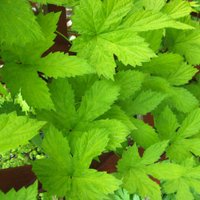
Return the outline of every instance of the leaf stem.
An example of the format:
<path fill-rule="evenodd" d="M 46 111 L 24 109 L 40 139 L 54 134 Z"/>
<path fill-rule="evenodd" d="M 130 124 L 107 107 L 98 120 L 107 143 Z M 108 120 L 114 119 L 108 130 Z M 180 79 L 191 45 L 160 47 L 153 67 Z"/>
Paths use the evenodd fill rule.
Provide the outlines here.
<path fill-rule="evenodd" d="M 58 31 L 55 32 L 66 40 L 71 44 L 72 44 L 70 40 L 68 39 L 70 38 L 68 38 L 63 34 Z"/>

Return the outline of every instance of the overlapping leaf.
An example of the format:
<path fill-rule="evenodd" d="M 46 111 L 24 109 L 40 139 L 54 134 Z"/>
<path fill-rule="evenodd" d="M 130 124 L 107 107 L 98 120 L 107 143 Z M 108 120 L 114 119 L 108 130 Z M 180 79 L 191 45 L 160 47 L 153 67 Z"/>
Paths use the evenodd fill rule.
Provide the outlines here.
<path fill-rule="evenodd" d="M 6 193 L 6 194 L 0 191 L 0 199 L 3 200 L 20 200 L 24 199 L 29 200 L 35 200 L 37 199 L 38 191 L 38 186 L 37 182 L 27 188 L 23 188 L 18 191 L 16 191 L 13 189 Z"/>
<path fill-rule="evenodd" d="M 34 171 L 42 182 L 45 189 L 47 189 L 50 194 L 57 195 L 61 197 L 64 196 L 71 199 L 88 200 L 96 199 L 100 200 L 105 198 L 107 194 L 112 193 L 119 187 L 120 181 L 104 172 L 98 172 L 92 169 L 88 169 L 89 166 L 93 158 L 97 156 L 104 150 L 108 140 L 107 136 L 102 132 L 95 133 L 91 131 L 92 132 L 86 132 L 77 140 L 76 147 L 75 145 L 72 152 L 73 156 L 70 153 L 70 148 L 67 139 L 63 137 L 61 133 L 57 130 L 52 127 L 45 137 L 43 144 L 44 151 L 48 154 L 48 158 L 34 162 L 33 167 Z"/>
<path fill-rule="evenodd" d="M 169 180 L 165 182 L 164 181 L 163 188 L 165 193 L 170 194 L 175 194 L 176 200 L 191 200 L 196 199 L 195 196 L 195 192 L 198 194 L 200 191 L 199 187 L 200 185 L 200 179 L 199 175 L 200 167 L 196 165 L 193 159 L 188 159 L 184 161 L 186 162 L 181 167 L 183 168 L 183 172 L 181 176 L 176 178 L 173 180 Z"/>
<path fill-rule="evenodd" d="M 161 114 L 156 118 L 156 127 L 158 132 L 158 136 L 159 136 L 161 140 L 170 140 L 170 144 L 168 148 L 167 149 L 167 154 L 171 160 L 174 160 L 178 162 L 182 161 L 185 158 L 191 157 L 193 154 L 196 155 L 200 155 L 200 150 L 199 152 L 200 144 L 200 139 L 197 137 L 192 137 L 198 134 L 200 130 L 200 110 L 196 109 L 190 113 L 188 115 L 184 120 L 180 126 L 178 122 L 177 121 L 176 117 L 174 114 L 169 108 L 165 108 Z"/>
<path fill-rule="evenodd" d="M 0 152 L 1 152 L 15 148 L 21 145 L 25 144 L 36 135 L 38 134 L 38 132 L 42 127 L 45 123 L 44 122 L 40 122 L 34 119 L 30 119 L 24 116 L 17 116 L 16 113 L 12 113 L 8 114 L 1 114 L 0 117 Z"/>
<path fill-rule="evenodd" d="M 50 54 L 43 58 L 40 58 L 42 55 L 50 46 L 46 46 L 51 44 L 55 36 L 54 33 L 59 15 L 57 14 L 54 15 L 50 14 L 43 16 L 39 16 L 38 19 L 43 27 L 44 34 L 47 36 L 45 42 L 41 40 L 41 43 L 33 44 L 29 43 L 27 47 L 30 49 L 27 52 L 22 48 L 15 47 L 16 53 L 13 53 L 17 60 L 8 58 L 9 52 L 3 56 L 3 58 L 7 64 L 5 64 L 1 71 L 3 78 L 9 89 L 10 89 L 13 96 L 17 94 L 20 90 L 23 97 L 29 105 L 35 108 L 44 109 L 53 109 L 53 104 L 50 98 L 50 94 L 47 87 L 45 82 L 38 76 L 37 71 L 42 72 L 48 76 L 56 78 L 59 77 L 69 77 L 91 73 L 92 73 L 92 70 L 88 63 L 82 59 L 72 56 L 71 57 L 65 54 L 59 52 Z"/>
<path fill-rule="evenodd" d="M 4 43 L 4 45 L 10 45 L 15 44 L 23 46 L 25 44 L 32 41 L 36 42 L 40 39 L 43 39 L 44 37 L 41 30 L 39 25 L 36 21 L 35 17 L 31 8 L 28 1 L 24 0 L 16 0 L 14 7 L 12 1 L 3 0 L 1 1 L 0 10 L 1 10 L 0 17 L 1 30 L 0 33 L 0 44 Z M 12 31 L 15 30 L 14 32 Z"/>
<path fill-rule="evenodd" d="M 148 175 L 152 175 L 152 172 L 156 170 L 157 174 L 153 174 L 155 178 L 168 179 L 173 179 L 173 176 L 179 177 L 181 171 L 179 168 L 179 166 L 167 163 L 160 165 L 152 164 L 159 159 L 161 155 L 164 151 L 167 145 L 167 141 L 161 143 L 157 143 L 149 147 L 144 153 L 142 159 L 139 155 L 137 146 L 129 147 L 127 151 L 123 153 L 122 158 L 118 163 L 118 172 L 123 178 L 123 186 L 130 194 L 137 193 L 141 196 L 147 198 L 154 200 L 161 200 L 161 193 L 159 185 L 149 178 Z M 170 170 L 173 170 L 173 174 L 174 175 L 170 174 Z M 166 168 L 169 169 L 166 175 Z M 162 174 L 165 173 L 165 175 Z"/>
<path fill-rule="evenodd" d="M 190 64 L 197 65 L 200 63 L 199 55 L 200 43 L 200 33 L 198 24 L 196 22 L 186 19 L 185 21 L 190 24 L 197 28 L 194 29 L 196 30 L 188 31 L 181 31 L 181 32 L 177 30 L 168 30 L 166 36 L 166 44 L 170 50 L 176 53 L 183 55 Z"/>

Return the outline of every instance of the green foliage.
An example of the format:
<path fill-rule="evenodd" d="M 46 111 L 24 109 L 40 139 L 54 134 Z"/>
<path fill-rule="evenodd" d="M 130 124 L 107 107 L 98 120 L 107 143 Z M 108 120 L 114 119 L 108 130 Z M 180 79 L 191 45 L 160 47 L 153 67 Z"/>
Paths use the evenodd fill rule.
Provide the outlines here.
<path fill-rule="evenodd" d="M 195 196 L 195 193 L 199 194 L 199 180 L 200 182 L 199 175 L 199 166 L 196 166 L 195 162 L 193 159 L 189 159 L 187 160 L 186 160 L 182 167 L 184 171 L 183 172 L 181 176 L 165 182 L 163 183 L 163 187 L 164 191 L 168 194 L 171 194 L 176 193 L 175 199 L 177 200 L 186 199 L 196 199 Z M 199 197 L 196 196 L 198 199 Z"/>
<path fill-rule="evenodd" d="M 48 154 L 48 158 L 42 160 L 34 161 L 33 168 L 36 173 L 38 177 L 43 183 L 44 188 L 48 190 L 51 194 L 55 194 L 61 197 L 63 196 L 67 196 L 71 199 L 79 199 L 83 200 L 96 199 L 104 199 L 105 195 L 111 193 L 117 189 L 120 181 L 115 178 L 111 175 L 109 175 L 104 172 L 98 172 L 93 169 L 88 169 L 91 162 L 93 158 L 97 156 L 104 150 L 108 142 L 108 138 L 106 134 L 97 129 L 95 134 L 95 131 L 85 132 L 77 141 L 76 146 L 73 146 L 73 151 L 71 150 L 67 139 L 63 137 L 61 133 L 57 130 L 55 128 L 51 127 L 42 145 L 44 151 Z M 91 147 L 95 146 L 95 150 Z"/>
<path fill-rule="evenodd" d="M 176 166 L 175 165 L 166 163 L 166 164 L 159 165 L 154 164 L 160 157 L 161 155 L 164 151 L 168 143 L 165 141 L 166 142 L 157 143 L 153 145 L 146 149 L 142 158 L 139 155 L 138 150 L 136 145 L 132 146 L 134 147 L 129 147 L 128 150 L 123 153 L 122 158 L 119 162 L 118 165 L 118 171 L 119 175 L 123 177 L 123 187 L 129 191 L 131 193 L 137 193 L 143 197 L 147 197 L 153 200 L 156 200 L 161 199 L 161 192 L 159 187 L 157 183 L 156 183 L 148 177 L 148 175 L 152 175 L 151 173 L 152 169 L 158 173 L 153 175 L 155 176 L 153 177 L 161 177 L 165 179 L 172 179 L 175 174 L 171 174 L 171 175 L 165 172 L 165 176 L 163 176 L 163 165 L 164 165 L 165 169 L 166 171 L 166 169 L 171 167 L 171 169 L 176 168 Z"/>
<path fill-rule="evenodd" d="M 25 0 L 16 0 L 15 2 L 15 6 L 13 6 L 13 2 L 5 0 L 1 0 L 0 11 L 1 9 L 0 18 L 1 29 L 0 34 L 0 45 L 4 44 L 7 45 L 18 44 L 23 45 L 29 42 L 35 42 L 39 39 L 43 39 L 45 37 L 44 36 L 39 25 L 36 21 L 35 17 L 32 12 L 28 2 Z M 12 31 L 15 30 L 14 32 Z"/>
<path fill-rule="evenodd" d="M 44 4 L 53 4 L 72 9 L 72 27 L 61 27 L 66 30 L 67 40 L 71 40 L 71 36 L 76 36 L 65 49 L 65 53 L 57 51 L 51 52 L 54 42 L 60 27 L 59 19 L 65 17 L 59 12 L 49 12 L 46 5 L 47 10 L 39 9 L 37 14 L 32 12 L 31 3 L 26 0 L 12 2 L 2 0 L 0 7 L 0 66 L 0 151 L 2 155 L 0 163 L 1 167 L 12 167 L 29 163 L 33 166 L 33 170 L 46 192 L 41 196 L 42 200 L 64 198 L 71 200 L 141 200 L 139 199 L 166 200 L 199 199 L 200 115 L 199 101 L 200 93 L 198 69 L 200 49 L 200 36 L 198 20 L 189 15 L 197 9 L 198 3 L 182 0 L 95 0 L 35 0 L 42 8 Z M 37 193 L 37 185 L 16 192 L 12 190 L 6 194 L 0 193 L 0 199 L 36 199 Z M 105 153 L 119 160 L 117 166 L 108 166 L 113 169 L 105 169 L 103 158 Z M 144 122 L 149 112 L 154 125 L 151 126 Z M 97 168 L 95 162 L 100 162 Z M 33 143 L 35 147 L 27 145 Z"/>
<path fill-rule="evenodd" d="M 179 124 L 176 117 L 172 111 L 167 107 L 160 114 L 157 118 L 155 127 L 157 129 L 160 140 L 168 140 L 170 141 L 170 145 L 167 149 L 167 154 L 171 160 L 173 160 L 179 162 L 187 158 L 190 158 L 193 154 L 198 156 L 200 153 L 199 151 L 200 139 L 198 138 L 193 137 L 198 134 L 200 130 L 199 119 L 200 121 L 200 110 L 198 109 L 195 110 L 190 113 L 183 121 L 180 126 Z"/>
<path fill-rule="evenodd" d="M 24 199 L 29 200 L 36 200 L 38 192 L 37 190 L 38 186 L 37 182 L 36 182 L 27 188 L 23 188 L 18 191 L 16 191 L 13 189 L 8 192 L 5 195 L 4 193 L 0 191 L 0 199 L 3 200 L 20 200 Z"/>
<path fill-rule="evenodd" d="M 0 152 L 3 152 L 10 149 L 15 148 L 21 145 L 28 143 L 28 140 L 32 139 L 34 136 L 38 134 L 38 132 L 42 127 L 45 123 L 46 122 L 40 122 L 34 119 L 31 119 L 27 117 L 23 116 L 17 116 L 15 112 L 8 114 L 1 114 L 0 117 Z"/>

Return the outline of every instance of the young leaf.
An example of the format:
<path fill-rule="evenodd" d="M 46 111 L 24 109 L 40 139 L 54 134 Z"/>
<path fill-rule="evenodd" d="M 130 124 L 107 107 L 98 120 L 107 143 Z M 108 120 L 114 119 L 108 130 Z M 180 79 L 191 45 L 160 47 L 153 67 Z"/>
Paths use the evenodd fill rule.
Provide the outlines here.
<path fill-rule="evenodd" d="M 127 115 L 126 114 L 118 105 L 113 105 L 110 110 L 105 113 L 102 117 L 103 118 L 111 118 L 116 119 L 120 121 L 127 126 L 127 127 L 130 131 L 136 129 L 135 125 L 132 123 L 131 119 L 132 118 Z"/>
<path fill-rule="evenodd" d="M 197 109 L 191 112 L 185 119 L 180 127 L 177 123 L 175 115 L 168 109 L 166 108 L 156 120 L 156 127 L 158 131 L 158 134 L 161 140 L 163 140 L 168 139 L 170 144 L 167 149 L 167 155 L 171 160 L 175 161 L 180 162 L 184 159 L 190 157 L 194 154 L 195 155 L 200 155 L 200 140 L 198 137 L 194 138 L 194 136 L 198 134 L 200 129 L 199 122 L 200 117 L 199 116 L 200 112 L 199 109 Z M 166 129 L 165 131 L 163 130 Z"/>
<path fill-rule="evenodd" d="M 160 157 L 165 150 L 168 145 L 168 141 L 164 141 L 162 142 L 156 143 L 152 145 L 146 149 L 143 155 L 142 160 L 141 162 L 146 165 L 151 164 L 158 160 L 159 160 Z"/>
<path fill-rule="evenodd" d="M 180 0 L 175 0 L 171 1 L 165 5 L 166 6 L 162 9 L 162 13 L 163 12 L 169 15 L 174 19 L 180 18 L 185 16 L 189 16 L 189 15 L 192 11 L 192 7 L 191 7 L 189 2 Z"/>
<path fill-rule="evenodd" d="M 182 137 L 189 137 L 194 135 L 198 133 L 199 133 L 200 129 L 200 109 L 196 109 L 190 113 L 185 119 L 182 124 L 180 129 L 179 129 L 177 133 Z"/>
<path fill-rule="evenodd" d="M 168 140 L 169 138 L 173 137 L 173 133 L 174 135 L 176 131 L 179 126 L 179 124 L 176 118 L 176 116 L 171 110 L 169 107 L 165 107 L 163 111 L 156 117 L 155 118 L 155 126 L 157 130 L 159 133 L 159 137 L 164 140 Z"/>
<path fill-rule="evenodd" d="M 187 89 L 179 87 L 174 87 L 171 92 L 172 96 L 168 99 L 169 106 L 170 105 L 174 107 L 179 111 L 186 113 L 187 113 L 198 107 L 199 103 L 199 102 Z"/>
<path fill-rule="evenodd" d="M 51 127 L 51 129 L 47 132 L 43 143 L 42 146 L 44 150 L 48 155 L 48 158 L 37 160 L 33 163 L 33 170 L 36 174 L 38 178 L 42 183 L 44 188 L 48 190 L 49 194 L 61 196 L 60 197 L 67 195 L 65 194 L 70 191 L 72 182 L 71 178 L 72 172 L 72 157 L 70 154 L 70 150 L 68 142 L 63 136 L 60 132 L 53 127 Z"/>
<path fill-rule="evenodd" d="M 37 62 L 38 67 L 38 71 L 44 72 L 47 76 L 56 78 L 61 77 L 61 78 L 68 77 L 72 77 L 80 75 L 88 74 L 93 72 L 92 69 L 87 62 L 83 59 L 79 58 L 75 56 L 71 56 L 58 52 L 54 53 L 52 53 L 39 60 L 38 64 Z"/>
<path fill-rule="evenodd" d="M 165 0 L 153 0 L 155 1 L 147 0 L 142 0 L 141 3 L 142 1 L 142 5 L 145 9 L 145 10 L 160 11 L 163 7 L 163 5 L 164 7 L 166 3 Z"/>
<path fill-rule="evenodd" d="M 144 74 L 140 72 L 132 70 L 127 70 L 129 71 L 121 71 L 116 74 L 115 79 L 116 83 L 120 86 L 120 94 L 119 99 L 124 100 L 130 97 L 135 94 L 136 91 L 140 89 L 144 78 Z"/>
<path fill-rule="evenodd" d="M 16 113 L 10 113 L 8 114 L 4 114 L 0 115 L 0 152 L 16 148 L 20 145 L 23 145 L 29 142 L 27 141 L 31 139 L 36 135 L 37 135 L 39 130 L 46 123 L 37 121 L 34 119 L 30 119 L 24 116 L 17 116 Z"/>
<path fill-rule="evenodd" d="M 176 85 L 177 86 L 187 84 L 194 76 L 198 71 L 197 69 L 190 65 L 188 65 L 185 63 L 183 63 L 175 72 L 170 74 L 167 78 L 167 79 L 172 85 Z"/>
<path fill-rule="evenodd" d="M 171 180 L 179 178 L 185 173 L 185 170 L 181 165 L 173 163 L 162 161 L 164 162 L 156 163 L 153 165 L 148 166 L 147 169 L 148 173 L 160 180 Z"/>
<path fill-rule="evenodd" d="M 127 151 L 123 153 L 122 158 L 118 163 L 118 167 L 117 165 L 119 175 L 123 178 L 123 186 L 130 194 L 136 193 L 145 198 L 151 198 L 151 200 L 161 200 L 161 193 L 159 185 L 153 181 L 148 177 L 148 175 L 152 175 L 148 172 L 148 166 L 154 165 L 153 163 L 157 161 L 165 149 L 167 142 L 162 142 L 164 143 L 158 143 L 154 145 L 149 147 L 144 153 L 144 157 L 140 158 L 136 144 L 133 147 L 129 147 Z M 151 156 L 147 156 L 149 152 Z M 156 148 L 156 152 L 154 152 L 155 150 Z M 159 168 L 158 171 L 159 173 Z"/>
<path fill-rule="evenodd" d="M 12 1 L 2 0 L 1 0 L 0 11 L 1 9 L 0 16 L 0 22 L 1 26 L 0 37 L 0 44 L 5 43 L 6 45 L 10 45 L 15 44 L 23 46 L 25 44 L 32 41 L 36 41 L 40 39 L 44 39 L 43 35 L 38 24 L 35 19 L 35 17 L 32 11 L 28 1 L 23 0 L 16 0 L 14 7 Z"/>
<path fill-rule="evenodd" d="M 194 21 L 192 25 L 196 26 L 196 29 L 191 31 L 180 31 L 182 32 L 172 30 L 168 30 L 166 34 L 166 43 L 169 49 L 174 52 L 177 53 L 178 53 L 186 57 L 186 59 L 189 63 L 193 65 L 197 65 L 200 63 L 200 59 L 198 55 L 199 55 L 200 51 L 200 32 L 199 28 L 195 22 Z M 190 51 L 187 50 L 190 49 Z"/>
<path fill-rule="evenodd" d="M 20 200 L 24 199 L 29 200 L 33 200 L 37 199 L 38 191 L 38 185 L 36 181 L 35 183 L 30 186 L 27 188 L 23 188 L 18 191 L 16 191 L 13 189 L 12 189 L 8 192 L 6 194 L 0 191 L 0 199 L 3 200 Z"/>
<path fill-rule="evenodd" d="M 170 194 L 175 194 L 177 200 L 193 200 L 194 198 L 194 191 L 198 193 L 199 193 L 199 184 L 200 186 L 199 171 L 200 170 L 199 166 L 194 166 L 180 166 L 184 169 L 184 173 L 179 177 L 177 177 L 173 180 L 169 180 L 165 182 L 164 181 L 163 188 L 165 193 Z M 187 159 L 186 162 L 188 161 Z"/>
<path fill-rule="evenodd" d="M 43 185 L 45 190 L 46 188 L 50 194 L 55 195 L 62 197 L 64 196 L 70 199 L 75 200 L 94 200 L 92 199 L 102 200 L 109 194 L 117 190 L 121 182 L 115 178 L 115 177 L 104 172 L 98 172 L 92 169 L 88 169 L 89 160 L 92 161 L 92 157 L 98 155 L 104 148 L 108 139 L 102 135 L 96 136 L 94 132 L 86 133 L 78 140 L 74 150 L 74 152 L 70 152 L 68 141 L 59 131 L 53 128 L 47 134 L 44 140 L 43 145 L 44 151 L 48 153 L 48 158 L 42 160 L 38 160 L 33 163 L 33 169 L 36 174 Z M 93 150 L 97 147 L 96 151 Z M 96 144 L 94 147 L 94 143 Z"/>
<path fill-rule="evenodd" d="M 131 136 L 135 142 L 141 146 L 146 149 L 147 148 L 152 145 L 158 142 L 159 140 L 158 136 L 154 129 L 150 126 L 142 121 L 137 119 L 132 119 L 133 124 L 136 126 L 136 129 L 131 132 Z"/>
<path fill-rule="evenodd" d="M 73 184 L 71 192 L 70 190 L 70 195 L 72 200 L 103 200 L 108 197 L 106 196 L 109 194 L 114 193 L 115 190 L 117 190 L 121 182 L 115 178 L 115 177 L 104 172 L 99 172 L 95 170 L 91 169 L 89 170 L 84 170 L 81 172 L 82 176 L 78 176 L 76 175 L 73 179 Z"/>
<path fill-rule="evenodd" d="M 163 35 L 163 29 L 158 29 L 160 30 L 154 30 L 146 32 L 141 32 L 139 35 L 143 37 L 145 40 L 145 41 L 149 43 L 149 47 L 155 52 L 158 52 L 161 46 L 162 39 Z"/>
<path fill-rule="evenodd" d="M 142 11 L 135 12 L 131 15 L 128 16 L 125 20 L 122 26 L 124 28 L 126 28 L 136 32 L 140 32 L 153 30 L 162 29 L 168 27 L 179 29 L 193 29 L 193 27 L 189 25 L 173 20 L 169 15 L 164 14 L 160 12 L 155 12 L 142 10 Z"/>
<path fill-rule="evenodd" d="M 125 108 L 126 113 L 130 115 L 140 114 L 144 115 L 153 110 L 161 103 L 166 96 L 165 94 L 149 90 L 142 90 L 136 97 L 136 98 L 131 101 L 128 101 L 120 103 L 120 104 L 124 110 Z"/>
<path fill-rule="evenodd" d="M 36 69 L 32 66 L 26 65 L 22 65 L 11 63 L 13 64 L 7 64 L 1 69 L 2 71 L 1 73 L 3 77 L 3 80 L 6 82 L 7 86 L 10 90 L 12 95 L 14 96 L 20 92 L 21 91 L 22 96 L 24 100 L 28 103 L 28 105 L 32 106 L 36 108 L 42 109 L 42 108 L 46 109 L 50 109 L 54 107 L 53 104 L 52 99 L 51 101 L 49 90 L 46 84 L 43 80 L 39 78 Z"/>
<path fill-rule="evenodd" d="M 82 121 L 91 121 L 95 119 L 106 112 L 114 102 L 117 98 L 119 94 L 119 88 L 114 83 L 110 81 L 103 80 L 101 81 L 96 81 L 91 87 L 85 94 L 83 98 L 80 106 L 77 112 L 78 112 L 79 119 Z"/>
<path fill-rule="evenodd" d="M 146 72 L 153 73 L 151 74 L 158 75 L 164 77 L 168 77 L 169 75 L 175 73 L 173 72 L 177 70 L 178 67 L 178 70 L 180 66 L 183 62 L 183 57 L 178 54 L 168 53 L 162 53 L 164 54 L 159 54 L 158 57 L 154 58 L 149 62 L 148 63 L 144 63 L 142 67 L 141 65 L 141 69 L 145 71 Z"/>
<path fill-rule="evenodd" d="M 74 92 L 69 83 L 67 79 L 63 79 L 59 79 L 53 80 L 49 86 L 51 95 L 51 98 L 54 104 L 55 110 L 47 111 L 49 110 L 37 110 L 37 118 L 40 119 L 47 121 L 52 124 L 57 128 L 62 131 L 68 131 L 74 124 L 76 120 L 76 114 L 75 105 Z"/>
<path fill-rule="evenodd" d="M 121 148 L 121 143 L 125 142 L 126 140 L 126 138 L 130 132 L 127 126 L 119 120 L 113 119 L 100 119 L 102 120 L 97 120 L 91 123 L 93 124 L 89 125 L 89 130 L 94 128 L 98 128 L 103 129 L 103 132 L 105 132 L 109 138 L 108 145 L 107 143 L 106 149 L 111 150 L 116 150 L 116 148 Z"/>
<path fill-rule="evenodd" d="M 74 164 L 78 166 L 79 168 L 83 167 L 84 168 L 89 168 L 89 167 L 91 163 L 92 159 L 100 155 L 105 149 L 107 145 L 109 140 L 108 136 L 105 132 L 100 129 L 92 129 L 87 132 L 83 133 L 79 138 L 77 138 L 76 142 L 74 142 L 73 150 L 74 154 Z M 91 147 L 96 147 L 94 148 Z"/>
<path fill-rule="evenodd" d="M 75 12 L 75 14 L 73 17 L 73 21 L 74 29 L 78 31 L 81 35 L 73 42 L 72 51 L 78 52 L 78 56 L 86 58 L 89 62 L 94 67 L 98 74 L 112 79 L 115 72 L 115 64 L 113 56 L 114 53 L 124 64 L 139 65 L 141 65 L 142 62 L 149 61 L 150 58 L 156 56 L 148 47 L 144 40 L 131 30 L 127 30 L 124 28 L 120 27 L 121 22 L 124 16 L 131 10 L 132 6 L 132 1 L 130 0 L 123 1 L 117 0 L 113 0 L 109 1 L 105 0 L 102 2 L 99 0 L 95 2 L 91 0 L 86 0 L 88 1 L 81 0 L 80 5 Z"/>

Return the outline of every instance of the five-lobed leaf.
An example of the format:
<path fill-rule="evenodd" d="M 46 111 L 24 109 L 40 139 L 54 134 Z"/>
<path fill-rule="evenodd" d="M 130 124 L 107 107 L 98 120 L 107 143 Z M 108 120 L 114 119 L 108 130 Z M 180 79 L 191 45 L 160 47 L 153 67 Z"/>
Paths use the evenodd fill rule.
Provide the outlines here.
<path fill-rule="evenodd" d="M 84 1 L 80 0 L 80 6 L 75 10 L 75 14 L 73 17 L 73 24 L 74 29 L 78 31 L 81 35 L 74 41 L 72 47 L 72 51 L 78 52 L 78 56 L 86 58 L 89 62 L 95 69 L 98 75 L 102 75 L 107 78 L 113 79 L 114 74 L 116 65 L 114 61 L 114 54 L 125 64 L 130 64 L 134 66 L 141 65 L 142 62 L 149 61 L 150 58 L 156 56 L 153 52 L 144 41 L 144 39 L 139 36 L 131 30 L 127 30 L 120 26 L 123 18 L 132 8 L 132 1 L 130 0 L 123 1 L 117 0 L 108 1 L 106 0 L 102 2 L 99 0 L 95 2 L 91 0 Z"/>
<path fill-rule="evenodd" d="M 155 144 L 146 149 L 142 158 L 139 156 L 138 149 L 136 144 L 135 143 L 133 147 L 129 147 L 127 151 L 126 151 L 122 154 L 122 158 L 119 161 L 117 166 L 119 175 L 123 178 L 123 185 L 122 185 L 130 194 L 136 193 L 145 198 L 150 198 L 153 200 L 161 200 L 161 192 L 159 187 L 157 183 L 156 183 L 147 176 L 151 175 L 148 170 L 148 166 L 154 165 L 153 163 L 157 161 L 160 157 L 163 152 L 164 152 L 167 145 L 167 141 L 163 141 L 165 142 L 157 143 Z"/>
<path fill-rule="evenodd" d="M 104 149 L 108 138 L 98 133 L 99 137 L 96 137 L 95 132 L 89 132 L 85 133 L 79 138 L 72 153 L 70 150 L 68 140 L 63 136 L 61 132 L 52 127 L 47 134 L 42 145 L 44 151 L 48 154 L 48 158 L 40 160 L 35 161 L 33 164 L 33 169 L 38 177 L 42 182 L 45 189 L 47 189 L 50 194 L 54 195 L 58 195 L 60 197 L 66 196 L 68 198 L 75 200 L 79 199 L 82 200 L 94 199 L 103 200 L 109 193 L 113 193 L 119 187 L 120 181 L 115 178 L 115 177 L 104 172 L 98 172 L 93 169 L 88 169 L 89 165 L 93 158 L 93 156 L 99 155 Z M 97 148 L 95 152 L 94 150 L 95 146 Z"/>

